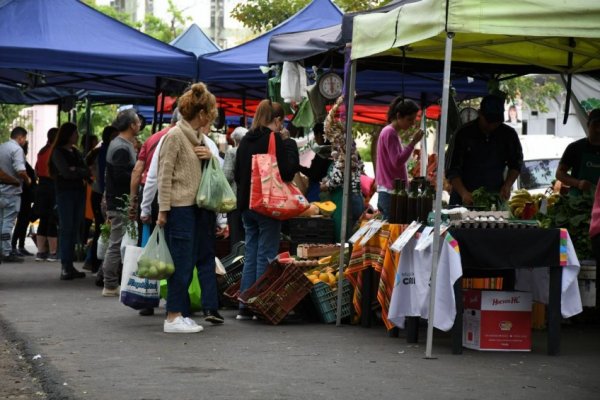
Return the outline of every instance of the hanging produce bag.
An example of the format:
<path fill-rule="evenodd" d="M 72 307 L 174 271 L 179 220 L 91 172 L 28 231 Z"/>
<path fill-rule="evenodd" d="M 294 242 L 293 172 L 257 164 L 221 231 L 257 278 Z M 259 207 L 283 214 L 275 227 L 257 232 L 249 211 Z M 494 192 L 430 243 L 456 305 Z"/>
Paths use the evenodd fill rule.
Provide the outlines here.
<path fill-rule="evenodd" d="M 154 230 L 142 252 L 138 260 L 137 276 L 150 279 L 165 279 L 171 276 L 175 269 L 174 264 L 167 245 L 163 228 L 157 225 Z"/>
<path fill-rule="evenodd" d="M 226 213 L 235 210 L 237 201 L 235 195 L 215 157 L 211 157 L 206 167 L 203 171 L 200 186 L 196 198 L 196 203 L 198 207 L 213 211 L 220 213 Z"/>
<path fill-rule="evenodd" d="M 309 207 L 309 203 L 299 189 L 291 183 L 287 183 L 282 180 L 277 163 L 276 154 L 275 133 L 271 132 L 267 154 L 256 154 L 252 156 L 251 191 L 249 208 L 258 213 L 279 220 L 286 220 L 297 216 Z"/>

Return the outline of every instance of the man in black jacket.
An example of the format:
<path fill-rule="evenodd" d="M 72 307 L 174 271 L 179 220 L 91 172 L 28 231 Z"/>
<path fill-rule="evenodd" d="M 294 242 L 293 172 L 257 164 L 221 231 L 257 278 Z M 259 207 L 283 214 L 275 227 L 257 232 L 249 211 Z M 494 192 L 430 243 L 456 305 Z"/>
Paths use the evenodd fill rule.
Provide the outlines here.
<path fill-rule="evenodd" d="M 101 294 L 105 297 L 114 297 L 119 296 L 119 269 L 122 262 L 120 250 L 121 242 L 125 234 L 126 218 L 121 210 L 125 205 L 121 197 L 129 194 L 131 176 L 136 160 L 136 154 L 134 146 L 134 141 L 140 130 L 141 122 L 134 109 L 127 109 L 119 113 L 113 125 L 119 131 L 119 135 L 111 141 L 107 151 L 105 179 L 106 186 L 105 193 L 107 209 L 107 217 L 111 223 L 111 229 L 108 247 L 102 267 L 104 279 L 104 288 Z"/>

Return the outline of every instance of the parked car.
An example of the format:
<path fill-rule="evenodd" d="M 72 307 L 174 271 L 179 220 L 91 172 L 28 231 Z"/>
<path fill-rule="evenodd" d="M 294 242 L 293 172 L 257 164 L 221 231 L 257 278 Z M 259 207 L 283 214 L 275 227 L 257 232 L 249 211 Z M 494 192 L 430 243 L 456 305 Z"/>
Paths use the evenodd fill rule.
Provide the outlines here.
<path fill-rule="evenodd" d="M 523 149 L 524 161 L 521 173 L 512 190 L 526 189 L 533 194 L 546 192 L 546 190 L 552 186 L 560 159 L 565 149 L 575 139 L 570 137 L 559 137 L 547 135 L 528 135 L 520 137 L 521 144 Z"/>

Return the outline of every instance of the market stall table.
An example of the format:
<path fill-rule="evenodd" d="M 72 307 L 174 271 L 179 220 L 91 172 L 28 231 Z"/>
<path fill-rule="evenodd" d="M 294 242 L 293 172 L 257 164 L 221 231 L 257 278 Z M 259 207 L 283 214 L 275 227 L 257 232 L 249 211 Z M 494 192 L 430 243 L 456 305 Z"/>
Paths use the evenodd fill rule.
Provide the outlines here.
<path fill-rule="evenodd" d="M 548 341 L 548 355 L 557 355 L 560 351 L 560 328 L 561 316 L 570 317 L 582 311 L 577 278 L 579 264 L 567 231 L 563 229 L 519 228 L 492 229 L 488 228 L 471 228 L 467 229 L 450 229 L 442 244 L 436 291 L 434 326 L 443 330 L 452 329 L 452 350 L 454 354 L 462 354 L 462 272 L 469 270 L 487 270 L 531 268 L 549 268 Z M 420 252 L 414 250 L 417 240 L 413 239 L 404 251 L 397 274 L 396 282 L 399 283 L 400 275 L 408 269 L 426 269 L 430 271 L 431 267 L 424 259 L 432 260 L 426 254 L 431 252 L 431 247 Z M 395 285 L 389 318 L 397 324 L 407 315 L 416 316 L 414 310 L 406 310 L 405 304 L 400 303 L 406 291 L 416 290 L 413 286 L 419 286 L 416 274 L 416 285 Z M 448 315 L 454 320 L 453 326 L 448 324 Z M 421 317 L 427 317 L 427 310 L 422 310 Z"/>

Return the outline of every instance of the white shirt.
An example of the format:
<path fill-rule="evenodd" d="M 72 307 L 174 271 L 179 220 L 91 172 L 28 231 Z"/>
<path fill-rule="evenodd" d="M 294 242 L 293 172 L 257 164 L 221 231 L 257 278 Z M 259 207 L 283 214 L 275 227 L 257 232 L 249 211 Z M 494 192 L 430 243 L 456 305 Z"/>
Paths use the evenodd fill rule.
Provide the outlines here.
<path fill-rule="evenodd" d="M 141 217 L 146 217 L 151 215 L 151 206 L 158 189 L 158 170 L 160 149 L 164 139 L 168 134 L 168 133 L 162 137 L 158 143 L 154 152 L 146 178 L 146 182 L 144 187 L 141 206 Z M 218 148 L 214 142 L 206 134 L 203 139 L 211 152 L 218 160 L 221 167 L 223 166 L 224 160 L 220 157 Z"/>

